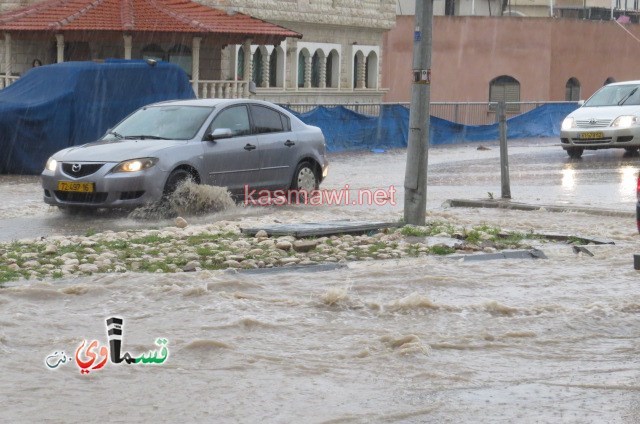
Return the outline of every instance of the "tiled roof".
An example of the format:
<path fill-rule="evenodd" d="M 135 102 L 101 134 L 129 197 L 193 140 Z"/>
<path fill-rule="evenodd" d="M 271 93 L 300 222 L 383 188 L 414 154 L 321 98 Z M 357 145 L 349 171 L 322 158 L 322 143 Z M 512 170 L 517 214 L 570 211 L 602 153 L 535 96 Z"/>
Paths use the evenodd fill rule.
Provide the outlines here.
<path fill-rule="evenodd" d="M 250 37 L 269 37 L 281 40 L 286 37 L 301 38 L 300 34 L 274 24 L 240 13 L 229 13 L 187 0 L 46 0 L 31 6 L 0 14 L 0 31 L 49 31 L 53 32 L 82 31 L 158 32 L 239 35 Z"/>

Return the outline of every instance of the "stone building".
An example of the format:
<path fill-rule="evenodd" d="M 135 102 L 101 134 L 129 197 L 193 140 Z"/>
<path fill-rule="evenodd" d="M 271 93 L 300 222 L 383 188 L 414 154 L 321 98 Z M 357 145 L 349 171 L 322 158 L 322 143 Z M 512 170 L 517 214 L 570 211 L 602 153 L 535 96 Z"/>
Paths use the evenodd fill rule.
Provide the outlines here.
<path fill-rule="evenodd" d="M 36 0 L 9 0 L 0 3 L 0 82 L 10 83 L 30 68 L 36 59 L 44 64 L 73 60 L 99 60 L 107 58 L 152 58 L 173 62 L 186 69 L 200 97 L 232 97 L 246 94 L 246 81 L 253 80 L 257 87 L 256 97 L 283 103 L 328 103 L 379 102 L 384 94 L 381 82 L 383 34 L 395 24 L 396 0 L 197 0 L 198 5 L 186 0 Z M 204 6 L 209 10 L 224 11 L 220 19 L 231 25 L 221 32 L 216 32 L 216 23 L 201 16 L 213 15 L 200 9 Z M 233 23 L 241 15 L 255 18 L 249 26 L 238 26 Z M 106 27 L 112 21 L 121 21 L 124 28 Z M 45 5 L 56 3 L 54 17 Z"/>

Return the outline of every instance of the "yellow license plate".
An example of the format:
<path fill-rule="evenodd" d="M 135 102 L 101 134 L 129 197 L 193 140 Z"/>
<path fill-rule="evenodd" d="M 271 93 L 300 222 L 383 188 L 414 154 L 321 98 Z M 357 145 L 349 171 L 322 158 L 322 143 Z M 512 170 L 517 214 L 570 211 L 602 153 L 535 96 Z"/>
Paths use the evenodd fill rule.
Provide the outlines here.
<path fill-rule="evenodd" d="M 582 139 L 597 139 L 604 138 L 604 133 L 602 132 L 584 132 L 579 134 L 579 138 Z"/>
<path fill-rule="evenodd" d="M 94 193 L 94 183 L 84 182 L 79 182 L 59 181 L 57 187 L 59 191 L 71 192 L 88 193 Z"/>

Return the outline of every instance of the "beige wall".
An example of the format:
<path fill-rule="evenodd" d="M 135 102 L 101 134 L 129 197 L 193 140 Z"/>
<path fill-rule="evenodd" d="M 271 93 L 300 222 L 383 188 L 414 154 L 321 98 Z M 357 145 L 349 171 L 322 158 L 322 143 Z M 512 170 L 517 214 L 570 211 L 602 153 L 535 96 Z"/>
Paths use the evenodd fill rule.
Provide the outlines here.
<path fill-rule="evenodd" d="M 617 81 L 640 79 L 640 43 L 614 22 L 609 22 L 538 18 L 474 17 L 434 17 L 431 101 L 488 101 L 489 81 L 501 75 L 510 75 L 521 83 L 521 101 L 546 100 L 565 100 L 565 84 L 570 77 L 577 78 L 581 84 L 581 98 L 587 98 L 611 76 Z M 390 102 L 410 102 L 414 20 L 412 16 L 398 16 L 396 27 L 384 36 L 384 53 L 382 87 L 390 89 L 383 100 Z M 632 24 L 624 27 L 640 40 L 640 25 Z"/>
<path fill-rule="evenodd" d="M 337 26 L 360 27 L 382 29 L 388 29 L 392 27 L 395 20 L 395 0 L 194 0 L 200 3 L 229 11 L 236 11 L 276 23 L 281 23 L 288 28 L 288 23 L 310 23 Z"/>

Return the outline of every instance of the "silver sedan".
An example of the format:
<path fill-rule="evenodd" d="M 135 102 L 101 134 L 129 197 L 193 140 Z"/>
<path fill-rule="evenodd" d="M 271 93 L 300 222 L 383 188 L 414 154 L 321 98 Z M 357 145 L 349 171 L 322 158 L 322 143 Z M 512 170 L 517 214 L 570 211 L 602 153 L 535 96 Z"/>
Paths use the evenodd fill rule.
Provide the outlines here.
<path fill-rule="evenodd" d="M 146 106 L 134 112 L 114 127 L 98 141 L 61 150 L 49 159 L 42 174 L 45 203 L 69 209 L 80 207 L 111 208 L 131 208 L 157 201 L 169 194 L 184 180 L 191 179 L 198 183 L 226 187 L 235 195 L 262 192 L 282 192 L 286 190 L 311 192 L 316 189 L 327 174 L 328 166 L 324 136 L 319 128 L 307 125 L 283 108 L 268 102 L 243 99 L 204 99 L 164 102 Z"/>

